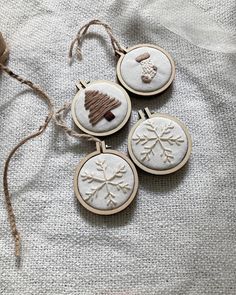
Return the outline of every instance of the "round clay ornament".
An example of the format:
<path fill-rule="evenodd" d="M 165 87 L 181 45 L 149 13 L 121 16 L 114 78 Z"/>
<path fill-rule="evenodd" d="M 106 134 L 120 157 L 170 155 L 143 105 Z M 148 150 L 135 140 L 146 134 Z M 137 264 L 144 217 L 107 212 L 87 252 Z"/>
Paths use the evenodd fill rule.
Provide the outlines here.
<path fill-rule="evenodd" d="M 120 56 L 117 65 L 117 75 L 120 82 L 126 89 L 133 93 L 144 96 L 156 95 L 162 92 L 170 86 L 175 76 L 175 64 L 172 58 L 169 53 L 165 50 L 155 45 L 147 44 L 141 44 L 129 48 L 123 51 L 126 52 L 118 52 Z"/>
<path fill-rule="evenodd" d="M 103 141 L 101 146 L 98 142 L 97 145 L 97 151 L 90 154 L 83 160 L 79 164 L 76 170 L 74 178 L 74 187 L 75 193 L 79 201 L 85 208 L 94 213 L 101 215 L 109 215 L 117 213 L 123 210 L 132 202 L 136 195 L 138 188 L 138 177 L 136 169 L 133 163 L 123 154 L 113 150 L 106 149 L 104 142 Z"/>
<path fill-rule="evenodd" d="M 113 134 L 122 128 L 127 122 L 131 113 L 131 102 L 128 94 L 121 86 L 113 82 L 103 80 L 99 80 L 87 84 L 81 81 L 77 84 L 78 91 L 72 102 L 71 110 L 73 119 L 75 123 L 82 131 L 95 136 L 105 136 Z"/>
<path fill-rule="evenodd" d="M 128 148 L 130 156 L 134 163 L 143 170 L 149 173 L 159 175 L 169 174 L 178 170 L 184 166 L 188 160 L 190 156 L 192 145 L 191 137 L 185 125 L 176 118 L 170 115 L 157 113 L 151 114 L 148 108 L 145 108 L 147 119 L 142 111 L 139 111 L 141 119 L 132 127 L 128 140 Z"/>

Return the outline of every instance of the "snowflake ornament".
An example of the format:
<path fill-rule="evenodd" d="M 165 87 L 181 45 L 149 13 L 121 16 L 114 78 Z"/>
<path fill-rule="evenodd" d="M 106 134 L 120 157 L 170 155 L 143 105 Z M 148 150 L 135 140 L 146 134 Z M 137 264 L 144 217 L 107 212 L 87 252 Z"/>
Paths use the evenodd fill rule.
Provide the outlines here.
<path fill-rule="evenodd" d="M 151 158 L 151 155 L 155 156 L 154 150 L 157 144 L 159 144 L 161 151 L 160 155 L 163 159 L 164 164 L 165 163 L 167 162 L 171 163 L 171 162 L 174 158 L 172 150 L 166 146 L 167 144 L 171 146 L 175 144 L 179 147 L 184 141 L 180 135 L 174 136 L 171 132 L 174 128 L 173 123 L 171 122 L 167 125 L 166 125 L 162 128 L 160 133 L 158 133 L 158 126 L 154 126 L 154 123 L 151 121 L 147 121 L 144 124 L 147 126 L 147 130 L 151 132 L 150 133 L 141 135 L 137 134 L 135 135 L 137 136 L 132 139 L 136 142 L 136 144 L 140 143 L 144 146 L 144 150 L 141 153 L 142 157 L 141 160 L 143 161 L 148 160 L 148 162 Z M 151 143 L 147 146 L 146 143 Z M 151 136 L 148 135 L 151 134 Z"/>
<path fill-rule="evenodd" d="M 124 174 L 127 172 L 125 165 L 119 164 L 116 169 L 113 170 L 111 175 L 107 177 L 107 171 L 108 167 L 105 161 L 100 159 L 95 162 L 97 167 L 97 171 L 102 173 L 98 174 L 94 174 L 93 172 L 89 173 L 86 169 L 81 175 L 82 179 L 89 183 L 96 182 L 96 186 L 92 187 L 90 191 L 86 193 L 87 197 L 85 200 L 93 202 L 93 198 L 99 197 L 98 196 L 99 191 L 104 187 L 106 188 L 106 194 L 104 197 L 107 201 L 107 207 L 114 208 L 117 204 L 115 192 L 114 194 L 110 188 L 115 187 L 117 192 L 121 191 L 125 193 L 131 189 L 129 184 L 122 179 Z"/>
<path fill-rule="evenodd" d="M 76 172 L 74 184 L 76 194 L 81 204 L 89 210 L 98 214 L 112 214 L 120 211 L 127 207 L 136 195 L 138 184 L 137 186 L 138 180 L 137 173 L 135 167 L 129 159 L 122 154 L 115 151 L 105 149 L 105 152 L 101 153 L 99 151 L 89 155 L 79 166 Z"/>
<path fill-rule="evenodd" d="M 191 149 L 191 138 L 187 129 L 179 120 L 174 117 L 162 114 L 151 114 L 149 110 L 146 107 L 148 118 L 147 120 L 141 111 L 141 118 L 132 129 L 129 136 L 129 152 L 132 159 L 138 166 L 149 173 L 158 174 L 166 174 L 174 172 L 181 168 L 187 161 L 190 155 Z"/>

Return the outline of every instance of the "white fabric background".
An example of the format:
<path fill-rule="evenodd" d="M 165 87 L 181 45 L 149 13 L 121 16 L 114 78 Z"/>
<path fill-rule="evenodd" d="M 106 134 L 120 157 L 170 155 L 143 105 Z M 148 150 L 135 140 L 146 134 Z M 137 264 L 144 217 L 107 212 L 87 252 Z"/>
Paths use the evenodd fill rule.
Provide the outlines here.
<path fill-rule="evenodd" d="M 103 79 L 115 80 L 115 61 L 111 47 L 105 34 L 99 29 L 102 37 L 92 34 L 83 43 L 84 60 L 69 67 L 67 61 L 68 46 L 80 26 L 92 18 L 99 18 L 109 23 L 125 47 L 145 42 L 157 44 L 170 52 L 176 61 L 177 69 L 176 79 L 172 87 L 160 96 L 151 98 L 138 98 L 132 95 L 133 110 L 130 122 L 117 134 L 106 139 L 113 149 L 127 152 L 127 132 L 138 118 L 137 110 L 148 106 L 151 110 L 169 113 L 178 117 L 190 128 L 194 143 L 191 160 L 185 168 L 175 174 L 163 177 L 153 176 L 139 171 L 140 187 L 136 201 L 128 209 L 117 215 L 108 217 L 95 216 L 82 208 L 75 199 L 73 188 L 73 172 L 80 159 L 94 150 L 93 144 L 81 143 L 67 137 L 52 124 L 43 136 L 32 141 L 19 150 L 11 164 L 10 175 L 10 187 L 19 230 L 23 239 L 21 264 L 19 268 L 15 266 L 13 242 L 8 223 L 3 195 L 0 200 L 0 294 L 7 294 L 139 294 L 171 294 L 212 295 L 236 293 L 235 232 L 235 147 L 236 143 L 235 104 L 235 36 L 236 12 L 234 0 L 221 1 L 217 0 L 167 1 L 129 1 L 125 0 L 81 1 L 26 1 L 0 0 L 0 30 L 4 33 L 11 48 L 9 65 L 13 70 L 39 84 L 54 98 L 57 108 L 75 95 L 75 82 L 81 78 L 86 80 Z M 46 113 L 46 106 L 24 87 L 2 74 L 0 80 L 1 131 L 0 135 L 1 167 L 10 149 L 23 137 L 36 129 L 43 120 Z"/>

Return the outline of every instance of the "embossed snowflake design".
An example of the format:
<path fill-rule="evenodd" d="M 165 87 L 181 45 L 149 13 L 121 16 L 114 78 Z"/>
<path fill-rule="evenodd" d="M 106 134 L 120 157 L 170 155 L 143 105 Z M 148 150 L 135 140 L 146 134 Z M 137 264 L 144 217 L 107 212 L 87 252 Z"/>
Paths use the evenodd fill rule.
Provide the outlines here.
<path fill-rule="evenodd" d="M 175 128 L 171 122 L 163 127 L 159 133 L 157 129 L 159 128 L 156 126 L 149 120 L 150 121 L 145 122 L 146 128 L 149 132 L 142 135 L 138 135 L 138 133 L 133 139 L 138 145 L 139 143 L 144 146 L 144 150 L 141 153 L 142 157 L 141 160 L 143 161 L 147 160 L 148 162 L 151 158 L 151 155 L 155 156 L 154 148 L 158 145 L 160 146 L 161 150 L 160 156 L 162 157 L 164 163 L 168 162 L 169 164 L 174 158 L 173 153 L 170 147 L 174 145 L 180 146 L 184 141 L 181 136 L 176 136 L 175 138 L 171 131 Z"/>
<path fill-rule="evenodd" d="M 95 183 L 98 185 L 94 185 L 89 192 L 86 193 L 87 197 L 85 200 L 92 202 L 94 198 L 97 198 L 99 192 L 104 186 L 106 189 L 106 194 L 104 197 L 107 201 L 107 207 L 112 208 L 116 207 L 117 204 L 116 199 L 117 196 L 111 188 L 115 188 L 117 192 L 121 192 L 125 193 L 131 189 L 128 183 L 126 183 L 122 179 L 124 175 L 127 171 L 125 165 L 122 164 L 118 165 L 116 169 L 111 172 L 113 173 L 108 173 L 108 167 L 105 160 L 98 160 L 95 162 L 96 164 L 97 173 L 85 171 L 81 176 L 83 181 L 87 181 L 89 183 Z"/>

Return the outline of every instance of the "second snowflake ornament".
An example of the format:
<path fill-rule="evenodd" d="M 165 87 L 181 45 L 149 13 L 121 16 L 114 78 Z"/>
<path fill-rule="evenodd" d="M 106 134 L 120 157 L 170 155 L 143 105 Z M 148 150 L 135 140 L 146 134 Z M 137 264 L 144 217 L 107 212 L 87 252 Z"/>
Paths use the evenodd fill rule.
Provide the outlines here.
<path fill-rule="evenodd" d="M 128 141 L 129 143 L 128 147 L 130 156 L 136 165 L 147 172 L 158 175 L 170 174 L 182 168 L 187 162 L 190 156 L 192 145 L 192 141 L 190 135 L 186 126 L 176 118 L 170 115 L 157 113 L 151 114 L 148 108 L 145 108 L 145 113 L 142 111 L 138 111 L 141 118 L 133 127 L 130 132 Z M 146 113 L 147 119 L 145 116 Z"/>
<path fill-rule="evenodd" d="M 74 190 L 79 201 L 85 208 L 94 213 L 101 215 L 109 215 L 120 212 L 128 206 L 133 200 L 136 195 L 138 188 L 138 177 L 136 169 L 132 162 L 127 157 L 121 153 L 116 151 L 107 149 L 104 142 L 98 143 L 96 151 L 90 154 L 84 159 L 80 163 L 76 170 L 74 178 Z"/>

